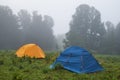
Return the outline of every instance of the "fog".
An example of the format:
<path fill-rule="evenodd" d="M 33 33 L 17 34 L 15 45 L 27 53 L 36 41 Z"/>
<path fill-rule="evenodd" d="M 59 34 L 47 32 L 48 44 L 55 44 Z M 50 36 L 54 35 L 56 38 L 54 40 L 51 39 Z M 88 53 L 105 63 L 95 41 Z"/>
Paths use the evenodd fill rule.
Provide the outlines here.
<path fill-rule="evenodd" d="M 118 23 L 120 20 L 120 10 L 117 9 L 120 7 L 119 2 L 120 4 L 120 0 L 0 0 L 0 5 L 6 5 L 10 7 L 14 12 L 15 13 L 16 13 L 21 9 L 25 9 L 29 11 L 30 12 L 37 10 L 40 14 L 44 15 L 48 15 L 52 17 L 54 20 L 54 28 L 53 26 L 54 33 L 55 35 L 62 34 L 63 34 L 69 31 L 69 24 L 72 18 L 71 18 L 72 16 L 75 12 L 76 7 L 77 7 L 81 4 L 87 4 L 91 6 L 93 6 L 98 10 L 100 11 L 101 15 L 102 21 L 111 21 L 114 25 L 118 24 Z"/>
<path fill-rule="evenodd" d="M 120 32 L 120 16 L 119 5 L 120 1 L 116 0 L 86 0 L 0 0 L 0 49 L 16 49 L 21 45 L 29 43 L 35 43 L 39 45 L 45 50 L 62 50 L 66 48 L 66 47 L 73 46 L 73 45 L 82 47 L 87 49 L 91 51 L 92 52 L 104 53 L 115 54 L 119 54 L 120 50 L 119 48 L 120 42 L 120 36 L 119 38 Z"/>

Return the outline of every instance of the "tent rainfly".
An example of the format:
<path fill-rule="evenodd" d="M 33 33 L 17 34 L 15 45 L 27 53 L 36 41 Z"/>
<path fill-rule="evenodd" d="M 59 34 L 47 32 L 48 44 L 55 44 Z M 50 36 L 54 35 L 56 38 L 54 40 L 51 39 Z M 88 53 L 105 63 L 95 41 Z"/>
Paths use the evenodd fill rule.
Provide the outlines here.
<path fill-rule="evenodd" d="M 24 45 L 17 50 L 16 53 L 17 57 L 22 57 L 26 56 L 32 58 L 45 58 L 45 55 L 42 49 L 36 44 L 26 44 Z"/>
<path fill-rule="evenodd" d="M 81 48 L 77 46 L 73 46 L 69 47 L 63 51 L 52 65 L 50 65 L 51 70 L 53 67 L 54 69 L 56 64 L 60 64 L 63 68 L 77 73 L 87 73 L 99 71 L 103 70 L 103 68 L 98 62 L 92 55 L 93 54 L 91 54 L 86 50 L 83 48 Z"/>

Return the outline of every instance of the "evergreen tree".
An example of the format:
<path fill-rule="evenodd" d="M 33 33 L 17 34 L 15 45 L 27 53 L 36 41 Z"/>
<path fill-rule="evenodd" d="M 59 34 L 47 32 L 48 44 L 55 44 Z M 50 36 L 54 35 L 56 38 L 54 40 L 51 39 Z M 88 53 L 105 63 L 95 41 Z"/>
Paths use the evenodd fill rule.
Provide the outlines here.
<path fill-rule="evenodd" d="M 93 49 L 94 50 L 99 48 L 102 37 L 104 35 L 105 31 L 104 25 L 101 21 L 101 17 L 100 12 L 93 7 L 91 7 L 85 4 L 81 5 L 76 8 L 76 12 L 75 13 L 72 17 L 72 19 L 70 23 L 70 30 L 67 34 L 66 32 L 66 40 L 64 40 L 64 41 L 66 45 L 67 46 L 72 45 L 76 45 L 90 49 Z"/>
<path fill-rule="evenodd" d="M 18 14 L 18 22 L 21 29 L 22 35 L 21 39 L 22 43 L 27 43 L 28 42 L 27 38 L 29 31 L 29 29 L 31 25 L 31 16 L 27 10 L 23 10 L 23 9 L 19 11 Z"/>
<path fill-rule="evenodd" d="M 120 44 L 120 36 L 119 38 L 120 34 L 120 22 L 119 22 L 116 27 L 115 34 L 115 43 L 116 41 L 115 49 L 116 53 L 120 54 L 120 46 L 119 48 Z"/>
<path fill-rule="evenodd" d="M 9 7 L 5 6 L 0 6 L 0 49 L 14 49 L 18 48 L 18 47 L 20 44 L 20 39 L 19 41 L 20 37 L 20 32 L 18 24 L 16 15 L 14 15 L 12 11 Z"/>
<path fill-rule="evenodd" d="M 116 45 L 115 38 L 115 27 L 113 23 L 109 21 L 108 20 L 105 24 L 106 29 L 106 33 L 104 35 L 104 39 L 103 39 L 100 47 L 99 52 L 104 53 L 115 53 L 115 43 Z"/>

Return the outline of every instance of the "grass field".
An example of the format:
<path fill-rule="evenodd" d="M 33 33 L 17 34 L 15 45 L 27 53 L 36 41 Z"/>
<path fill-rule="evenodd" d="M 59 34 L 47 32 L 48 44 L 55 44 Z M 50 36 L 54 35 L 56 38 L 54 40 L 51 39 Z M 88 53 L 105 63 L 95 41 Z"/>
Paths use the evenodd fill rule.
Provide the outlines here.
<path fill-rule="evenodd" d="M 64 69 L 60 67 L 58 67 L 54 69 L 53 70 L 49 69 L 50 64 L 52 64 L 56 58 L 59 54 L 60 53 L 54 52 L 50 52 L 46 53 L 47 57 L 44 59 L 32 59 L 27 57 L 21 58 L 16 57 L 15 52 L 16 51 L 2 50 L 0 52 L 0 80 L 120 80 L 120 56 L 116 55 L 102 55 L 94 54 L 94 56 L 104 68 L 105 70 L 100 72 L 94 73 L 84 74 L 80 74 L 74 73 L 70 71 Z"/>

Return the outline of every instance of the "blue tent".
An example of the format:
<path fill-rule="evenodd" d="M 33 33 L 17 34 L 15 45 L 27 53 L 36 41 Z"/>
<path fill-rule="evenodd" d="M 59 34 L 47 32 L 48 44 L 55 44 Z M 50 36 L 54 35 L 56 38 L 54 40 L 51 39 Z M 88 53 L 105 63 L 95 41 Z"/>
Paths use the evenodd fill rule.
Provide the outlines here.
<path fill-rule="evenodd" d="M 99 71 L 103 70 L 103 68 L 102 67 L 92 55 L 93 54 L 91 54 L 86 50 L 77 46 L 73 46 L 69 47 L 62 52 L 56 60 L 50 67 L 50 68 L 54 68 L 56 64 L 61 64 L 62 67 L 68 70 L 78 73 L 87 73 Z"/>

